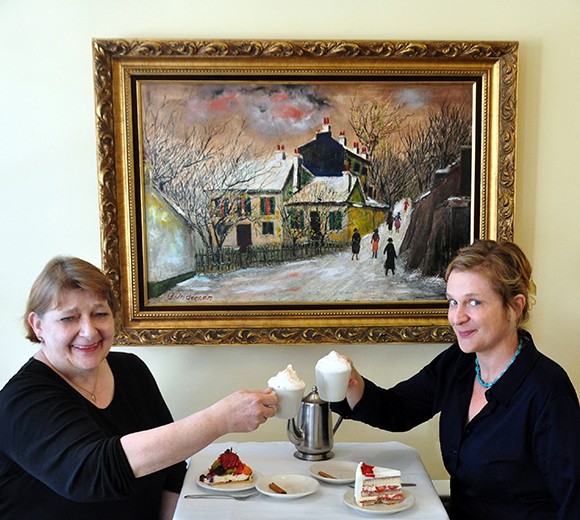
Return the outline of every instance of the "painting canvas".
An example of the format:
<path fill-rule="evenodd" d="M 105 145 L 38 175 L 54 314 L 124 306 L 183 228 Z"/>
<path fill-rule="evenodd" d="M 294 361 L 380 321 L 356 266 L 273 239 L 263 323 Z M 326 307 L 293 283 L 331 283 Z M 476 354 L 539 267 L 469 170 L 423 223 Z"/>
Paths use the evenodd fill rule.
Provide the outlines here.
<path fill-rule="evenodd" d="M 120 273 L 119 295 L 124 305 L 125 328 L 121 336 L 127 343 L 286 343 L 316 341 L 450 340 L 451 336 L 445 321 L 445 268 L 456 251 L 476 238 L 510 238 L 512 189 L 498 184 L 502 175 L 513 186 L 512 158 L 498 148 L 498 135 L 514 122 L 504 118 L 496 128 L 492 113 L 499 108 L 499 94 L 512 94 L 512 78 L 494 91 L 493 79 L 498 60 L 511 59 L 506 70 L 515 68 L 514 43 L 499 45 L 503 52 L 459 60 L 441 55 L 441 62 L 420 63 L 425 56 L 400 55 L 396 64 L 382 46 L 377 52 L 382 61 L 365 63 L 358 54 L 304 56 L 305 44 L 285 43 L 302 52 L 278 62 L 277 46 L 265 54 L 266 41 L 256 50 L 235 42 L 224 42 L 218 57 L 199 42 L 177 48 L 187 63 L 174 59 L 176 42 L 156 42 L 155 53 L 142 42 L 96 41 L 96 69 L 97 106 L 108 106 L 123 126 L 107 120 L 114 147 L 114 183 L 105 183 L 107 208 L 115 207 L 113 216 L 103 210 L 104 234 L 123 246 L 116 250 L 104 236 L 104 261 L 115 281 Z M 508 219 L 501 228 L 499 217 L 506 198 Z M 371 48 L 371 43 L 351 43 L 358 50 Z M 113 153 L 109 146 L 99 150 L 101 156 Z M 105 93 L 101 82 L 112 82 Z M 101 140 L 108 134 L 100 124 Z M 431 44 L 443 54 L 442 44 Z M 502 164 L 511 168 L 500 175 Z"/>
<path fill-rule="evenodd" d="M 151 303 L 321 302 L 444 299 L 443 273 L 450 254 L 470 241 L 472 134 L 473 95 L 470 83 L 444 84 L 394 83 L 236 84 L 156 82 L 140 84 L 145 184 L 147 260 Z M 433 212 L 425 209 L 426 199 L 435 198 L 437 205 L 452 197 L 447 212 L 456 223 L 446 231 L 430 228 L 448 226 L 445 216 L 433 224 Z M 451 238 L 447 253 L 434 255 L 429 249 L 435 247 L 419 229 L 428 226 L 428 233 L 447 232 Z M 392 269 L 385 270 L 389 240 L 394 247 Z M 353 237 L 360 236 L 359 252 L 352 253 Z M 414 255 L 429 262 L 413 262 Z"/>

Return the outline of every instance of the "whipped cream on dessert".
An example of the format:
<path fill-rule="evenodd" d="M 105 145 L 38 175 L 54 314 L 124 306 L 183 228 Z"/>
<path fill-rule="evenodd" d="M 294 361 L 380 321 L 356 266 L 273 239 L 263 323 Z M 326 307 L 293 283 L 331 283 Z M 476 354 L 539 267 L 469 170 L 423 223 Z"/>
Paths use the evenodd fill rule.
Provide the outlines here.
<path fill-rule="evenodd" d="M 298 390 L 304 389 L 305 383 L 299 377 L 291 364 L 289 364 L 284 370 L 280 371 L 274 376 L 271 377 L 268 381 L 268 387 L 273 389 Z"/>
<path fill-rule="evenodd" d="M 379 503 L 388 504 L 394 504 L 402 502 L 404 499 L 401 483 L 401 473 L 399 470 L 374 466 L 361 462 L 357 468 L 355 476 L 355 486 L 354 497 L 356 504 L 362 507 L 369 506 Z"/>

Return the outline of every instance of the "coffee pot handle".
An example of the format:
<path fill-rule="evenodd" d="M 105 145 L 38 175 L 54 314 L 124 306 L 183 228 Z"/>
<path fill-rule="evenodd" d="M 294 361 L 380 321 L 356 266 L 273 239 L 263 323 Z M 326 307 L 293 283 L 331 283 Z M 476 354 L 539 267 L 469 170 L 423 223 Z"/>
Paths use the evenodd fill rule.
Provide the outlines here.
<path fill-rule="evenodd" d="M 343 420 L 343 417 L 341 416 L 339 416 L 339 418 L 336 423 L 333 429 L 333 435 L 334 435 L 339 427 Z"/>

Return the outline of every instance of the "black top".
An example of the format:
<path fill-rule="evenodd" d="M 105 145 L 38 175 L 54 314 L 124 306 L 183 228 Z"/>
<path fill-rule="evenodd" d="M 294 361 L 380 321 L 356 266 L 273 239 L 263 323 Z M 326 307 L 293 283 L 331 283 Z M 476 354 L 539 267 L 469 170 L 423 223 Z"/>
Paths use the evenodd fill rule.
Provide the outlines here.
<path fill-rule="evenodd" d="M 34 359 L 29 360 L 0 392 L 0 519 L 5 520 L 47 520 L 52 519 L 113 520 L 158 520 L 161 490 L 180 492 L 186 470 L 184 462 L 142 478 L 135 478 L 120 442 L 122 435 L 156 427 L 171 422 L 172 418 L 152 375 L 143 362 L 132 354 L 110 353 L 107 359 L 114 376 L 115 384 L 114 398 L 106 409 L 101 410 L 85 399 L 49 367 Z"/>
<path fill-rule="evenodd" d="M 514 363 L 486 393 L 487 405 L 466 425 L 475 374 L 475 354 L 464 354 L 456 343 L 443 352 L 416 375 L 387 391 L 365 379 L 365 393 L 352 412 L 345 401 L 332 407 L 342 415 L 389 431 L 406 431 L 428 420 L 440 412 L 440 443 L 444 464 L 451 477 L 451 501 L 455 519 L 563 520 L 580 519 L 580 408 L 574 387 L 563 369 L 537 350 L 530 335 L 523 331 L 524 347 Z"/>

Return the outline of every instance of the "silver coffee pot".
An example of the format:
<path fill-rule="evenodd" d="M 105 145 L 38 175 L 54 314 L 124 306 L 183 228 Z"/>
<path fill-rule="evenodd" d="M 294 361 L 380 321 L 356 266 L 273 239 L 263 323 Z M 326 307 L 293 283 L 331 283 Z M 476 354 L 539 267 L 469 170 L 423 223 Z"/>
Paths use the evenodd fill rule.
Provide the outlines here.
<path fill-rule="evenodd" d="M 313 386 L 311 393 L 302 399 L 297 417 L 288 420 L 287 427 L 288 439 L 296 446 L 297 450 L 294 454 L 296 458 L 313 461 L 326 460 L 335 456 L 332 451 L 334 434 L 342 422 L 342 417 L 340 417 L 333 429 L 330 405 L 327 401 L 322 400 L 318 392 L 317 386 Z"/>

